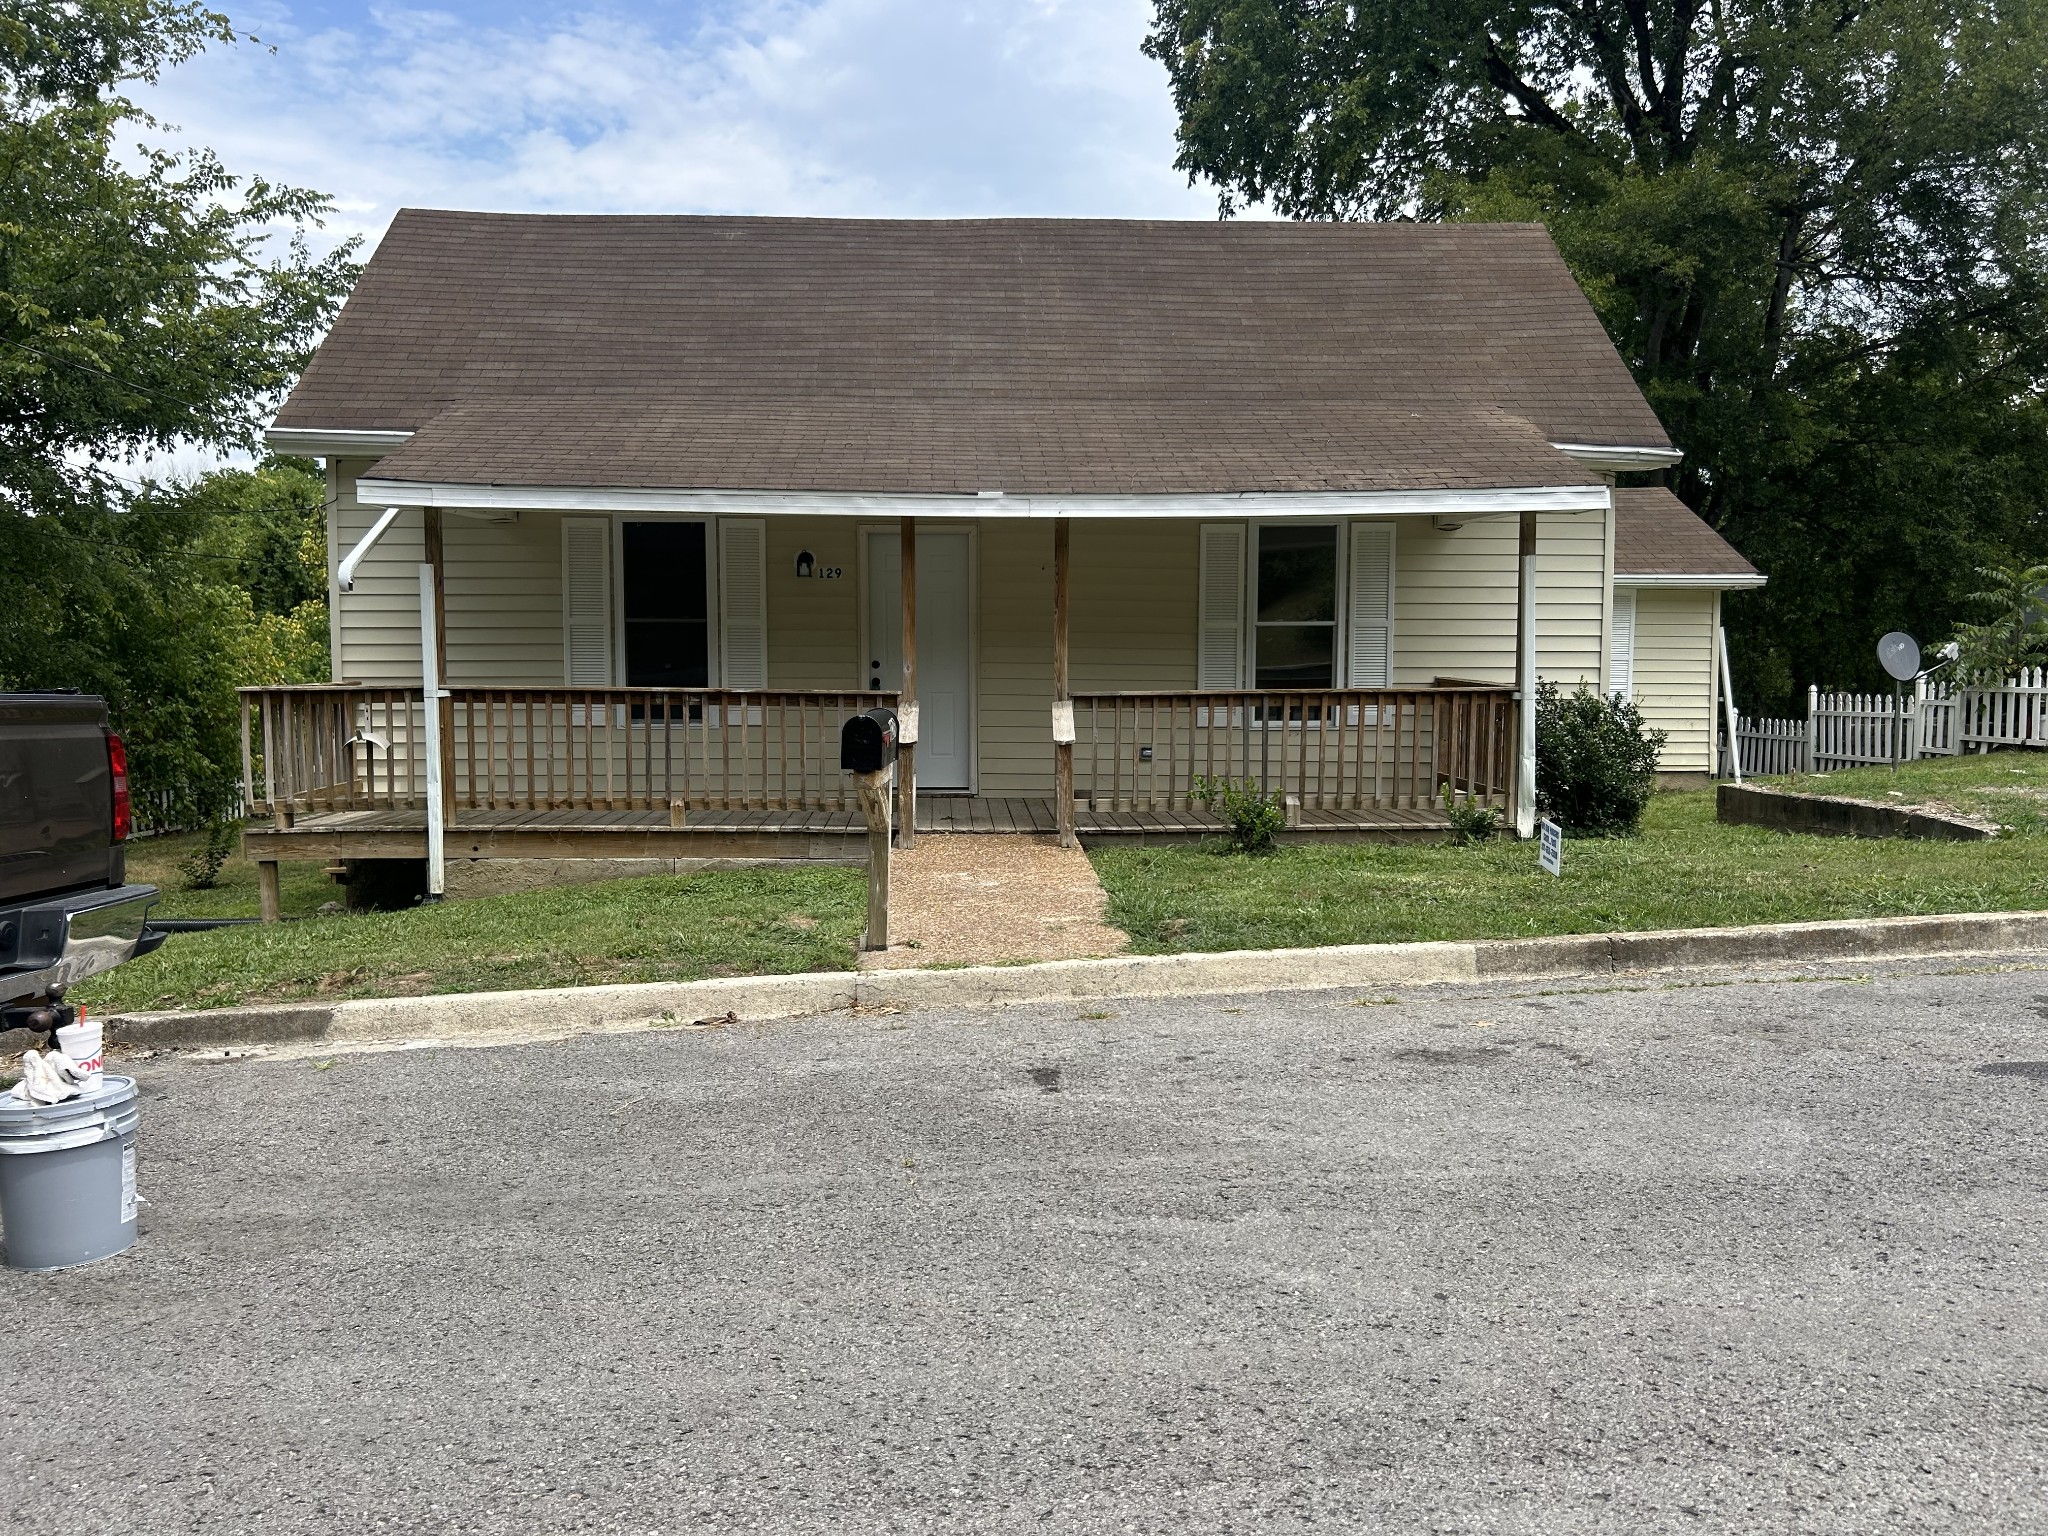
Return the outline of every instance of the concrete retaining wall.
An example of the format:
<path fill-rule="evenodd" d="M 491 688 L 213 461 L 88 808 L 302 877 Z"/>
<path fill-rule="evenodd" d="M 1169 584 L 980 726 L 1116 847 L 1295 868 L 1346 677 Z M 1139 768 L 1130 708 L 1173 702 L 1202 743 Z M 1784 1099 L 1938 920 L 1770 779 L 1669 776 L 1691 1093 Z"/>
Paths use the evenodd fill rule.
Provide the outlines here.
<path fill-rule="evenodd" d="M 1761 826 L 1779 831 L 1866 838 L 1912 838 L 1942 840 L 1982 840 L 1997 836 L 1996 826 L 1931 812 L 1840 797 L 1799 794 L 1755 786 L 1723 783 L 1717 792 L 1717 819 L 1724 824 Z"/>

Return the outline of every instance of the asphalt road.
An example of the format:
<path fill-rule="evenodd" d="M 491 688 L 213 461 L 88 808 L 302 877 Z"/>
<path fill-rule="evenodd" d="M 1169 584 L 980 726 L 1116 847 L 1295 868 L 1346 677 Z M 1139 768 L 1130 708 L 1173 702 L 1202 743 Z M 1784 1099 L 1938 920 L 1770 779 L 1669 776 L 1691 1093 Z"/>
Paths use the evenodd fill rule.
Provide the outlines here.
<path fill-rule="evenodd" d="M 66 1275 L 0 1277 L 13 1322 L 0 1337 L 6 1532 L 745 1531 L 2048 1532 L 2048 969 L 2026 969 L 1591 990 L 1421 989 L 1368 1005 L 1329 995 L 858 1017 L 524 1046 L 215 1065 L 142 1061 L 144 1238 L 134 1254 Z"/>

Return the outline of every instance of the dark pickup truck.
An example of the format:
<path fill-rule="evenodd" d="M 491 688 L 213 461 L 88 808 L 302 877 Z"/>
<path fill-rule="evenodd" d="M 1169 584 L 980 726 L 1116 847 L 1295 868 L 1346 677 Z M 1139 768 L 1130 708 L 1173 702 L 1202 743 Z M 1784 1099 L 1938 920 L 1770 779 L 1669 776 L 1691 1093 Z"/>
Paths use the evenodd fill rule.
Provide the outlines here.
<path fill-rule="evenodd" d="M 158 894 L 156 887 L 125 883 L 125 845 L 132 822 L 125 749 L 111 728 L 103 699 L 71 693 L 0 693 L 0 1030 L 22 1027 L 47 1030 L 69 1020 L 63 995 L 73 983 L 159 947 L 165 935 L 148 930 L 145 916 Z"/>

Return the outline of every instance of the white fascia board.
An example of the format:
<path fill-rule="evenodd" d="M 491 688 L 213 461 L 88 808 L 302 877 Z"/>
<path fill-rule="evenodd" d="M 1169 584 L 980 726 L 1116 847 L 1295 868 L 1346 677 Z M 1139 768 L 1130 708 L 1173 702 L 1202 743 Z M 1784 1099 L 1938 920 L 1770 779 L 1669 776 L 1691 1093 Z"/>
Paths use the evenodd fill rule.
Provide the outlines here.
<path fill-rule="evenodd" d="M 1609 445 L 1557 442 L 1550 444 L 1554 449 L 1580 463 L 1604 472 L 1637 472 L 1672 467 L 1683 461 L 1682 450 L 1619 445 Z"/>
<path fill-rule="evenodd" d="M 1022 520 L 1064 518 L 1159 519 L 1406 516 L 1478 517 L 1526 512 L 1606 512 L 1611 500 L 1607 486 L 1554 486 L 1452 491 L 1222 493 L 1183 495 L 925 495 L 575 487 L 527 487 L 429 483 L 365 477 L 356 484 L 359 499 L 419 506 L 586 512 L 744 512 L 754 515 L 833 515 L 886 519 L 913 516 Z"/>
<path fill-rule="evenodd" d="M 308 428 L 282 428 L 273 426 L 264 433 L 265 446 L 279 453 L 308 457 L 368 456 L 380 457 L 402 446 L 412 435 L 412 431 Z"/>
<path fill-rule="evenodd" d="M 1612 584 L 1618 588 L 1681 588 L 1731 590 L 1762 588 L 1769 579 L 1762 575 L 1704 574 L 1632 574 L 1616 571 Z"/>

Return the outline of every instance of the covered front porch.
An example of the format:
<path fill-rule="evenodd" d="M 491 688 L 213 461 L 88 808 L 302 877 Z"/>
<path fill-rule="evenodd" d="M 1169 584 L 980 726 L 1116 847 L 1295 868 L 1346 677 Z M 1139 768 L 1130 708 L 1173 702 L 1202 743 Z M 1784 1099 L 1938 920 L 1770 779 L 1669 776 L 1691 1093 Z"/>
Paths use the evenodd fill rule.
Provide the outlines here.
<path fill-rule="evenodd" d="M 892 691 L 524 688 L 442 688 L 437 720 L 428 721 L 426 689 L 331 684 L 243 690 L 245 850 L 260 866 L 268 916 L 279 860 L 431 859 L 429 823 L 436 821 L 448 859 L 769 858 L 859 861 L 865 829 L 851 777 L 838 769 L 838 728 L 854 712 L 903 700 Z M 912 754 L 899 761 L 899 842 L 920 833 L 1032 832 L 1070 840 L 1198 838 L 1225 830 L 1195 793 L 1202 778 L 1249 779 L 1286 798 L 1289 838 L 1440 838 L 1449 828 L 1442 797 L 1512 810 L 1517 713 L 1511 691 L 1492 687 L 1435 688 L 1071 694 L 1072 741 L 1046 741 L 1046 778 L 1072 791 L 1041 795 L 918 794 Z"/>

